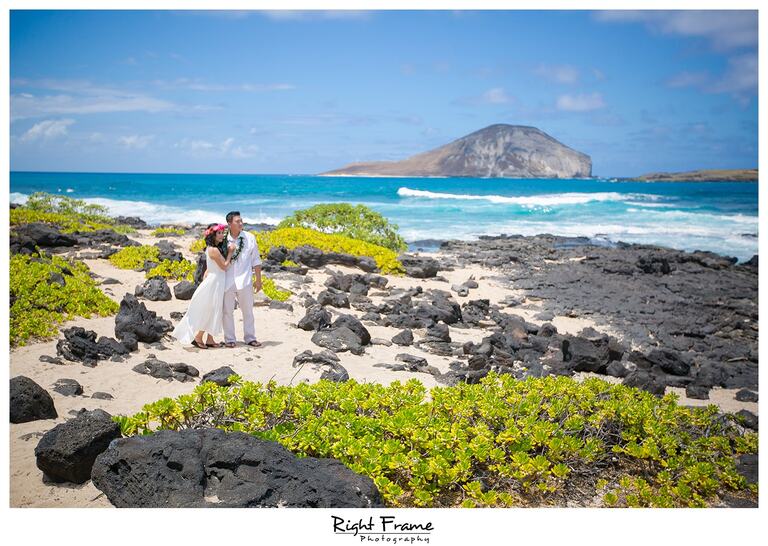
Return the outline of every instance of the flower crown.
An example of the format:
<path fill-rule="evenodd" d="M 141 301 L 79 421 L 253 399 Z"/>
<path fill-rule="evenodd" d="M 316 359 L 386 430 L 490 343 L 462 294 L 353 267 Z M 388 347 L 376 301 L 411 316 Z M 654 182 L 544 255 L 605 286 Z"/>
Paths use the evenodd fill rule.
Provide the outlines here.
<path fill-rule="evenodd" d="M 227 228 L 228 227 L 224 224 L 218 224 L 216 225 L 211 227 L 205 230 L 204 235 L 205 238 L 215 232 L 221 231 Z"/>

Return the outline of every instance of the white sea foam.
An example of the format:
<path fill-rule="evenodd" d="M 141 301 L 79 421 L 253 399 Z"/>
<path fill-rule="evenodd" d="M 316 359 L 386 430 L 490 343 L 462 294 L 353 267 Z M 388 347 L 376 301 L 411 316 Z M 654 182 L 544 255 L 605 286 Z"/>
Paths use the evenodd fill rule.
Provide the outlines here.
<path fill-rule="evenodd" d="M 643 215 L 644 220 L 651 222 L 656 221 L 660 222 L 681 221 L 692 224 L 700 224 L 709 225 L 714 223 L 727 224 L 733 224 L 737 225 L 757 228 L 758 222 L 758 217 L 739 213 L 735 214 L 717 214 L 706 212 L 694 212 L 678 210 L 671 211 L 663 210 L 644 210 L 628 208 L 626 212 L 635 213 L 639 213 Z M 672 225 L 676 228 L 683 224 L 676 223 Z"/>
<path fill-rule="evenodd" d="M 621 201 L 627 198 L 657 200 L 659 196 L 648 194 L 625 194 L 614 192 L 579 193 L 574 192 L 511 197 L 496 195 L 479 195 L 446 193 L 412 189 L 407 187 L 401 187 L 396 191 L 400 197 L 413 197 L 431 199 L 487 201 L 496 204 L 512 204 L 527 207 L 532 207 L 585 204 L 591 202 Z"/>
<path fill-rule="evenodd" d="M 418 225 L 401 225 L 401 233 L 407 241 L 427 239 L 444 239 L 473 240 L 482 235 L 516 234 L 530 236 L 546 233 L 563 236 L 597 238 L 615 242 L 622 241 L 630 243 L 652 244 L 691 251 L 699 249 L 713 251 L 721 254 L 735 256 L 742 260 L 746 260 L 758 251 L 756 239 L 743 237 L 742 233 L 757 233 L 757 218 L 744 216 L 743 220 L 750 220 L 750 224 L 737 222 L 733 223 L 703 219 L 695 223 L 668 221 L 651 221 L 647 223 L 630 223 L 608 222 L 585 219 L 578 221 L 515 220 L 498 223 L 472 224 L 455 224 L 449 230 L 439 224 L 422 222 Z"/>
<path fill-rule="evenodd" d="M 11 192 L 9 196 L 9 203 L 24 204 L 27 202 L 29 195 L 17 192 Z"/>
<path fill-rule="evenodd" d="M 624 204 L 631 206 L 637 206 L 651 208 L 675 208 L 677 205 L 669 203 L 644 202 L 632 201 L 624 201 Z"/>
<path fill-rule="evenodd" d="M 211 209 L 193 208 L 155 204 L 141 201 L 116 200 L 104 198 L 85 198 L 86 202 L 105 206 L 111 216 L 138 216 L 150 224 L 171 223 L 187 224 L 202 223 L 202 224 L 221 221 L 224 213 L 215 211 Z M 253 213 L 242 207 L 243 220 L 247 223 L 261 223 L 276 224 L 280 222 L 281 218 L 276 217 L 257 212 Z"/>

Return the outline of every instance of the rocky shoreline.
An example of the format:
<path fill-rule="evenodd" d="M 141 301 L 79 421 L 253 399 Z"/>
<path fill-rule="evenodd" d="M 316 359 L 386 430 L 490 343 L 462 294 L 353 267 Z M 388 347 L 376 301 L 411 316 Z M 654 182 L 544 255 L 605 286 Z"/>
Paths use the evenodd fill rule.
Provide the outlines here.
<path fill-rule="evenodd" d="M 445 241 L 435 253 L 413 253 L 400 256 L 406 276 L 380 275 L 373 260 L 306 247 L 272 249 L 264 261 L 264 273 L 294 294 L 286 303 L 260 298 L 255 311 L 264 347 L 201 351 L 179 346 L 166 335 L 182 315 L 197 283 L 144 279 L 144 271 L 119 270 L 105 260 L 121 247 L 154 243 L 166 257 L 197 260 L 188 249 L 198 231 L 189 227 L 182 235 L 153 237 L 139 219 L 131 219 L 140 231 L 128 237 L 103 233 L 66 235 L 51 227 L 34 224 L 23 225 L 11 238 L 12 252 L 27 253 L 36 245 L 50 252 L 86 262 L 105 293 L 121 306 L 116 317 L 79 319 L 63 325 L 58 340 L 33 343 L 11 351 L 12 415 L 20 416 L 11 428 L 12 506 L 156 505 L 174 497 L 125 496 L 124 485 L 137 477 L 130 472 L 116 475 L 103 465 L 119 455 L 108 415 L 135 413 L 146 403 L 188 392 L 204 380 L 223 385 L 232 371 L 247 380 L 288 384 L 323 380 L 391 383 L 417 377 L 427 387 L 477 382 L 492 371 L 522 379 L 550 375 L 597 376 L 659 394 L 674 391 L 685 405 L 717 404 L 723 411 L 740 413 L 744 427 L 757 429 L 758 349 L 757 256 L 745 263 L 706 252 L 691 253 L 645 245 L 596 246 L 588 240 L 547 235 L 484 237 L 477 241 Z M 313 501 L 315 506 L 378 504 L 374 488 L 363 502 L 351 488 L 346 501 L 335 491 Z M 179 505 L 209 505 L 206 491 L 189 491 Z M 185 454 L 201 441 L 189 435 L 170 440 Z M 105 499 L 88 479 L 91 469 L 116 497 Z M 86 489 L 63 489 L 53 484 L 75 474 Z M 232 505 L 259 505 L 261 497 L 249 494 L 232 501 Z M 221 468 L 232 465 L 225 452 L 215 460 Z M 167 469 L 144 469 L 147 476 L 166 475 Z M 57 478 L 55 468 L 76 469 Z M 145 450 L 122 441 L 125 451 Z M 352 474 L 347 480 L 359 490 L 359 479 Z M 315 487 L 310 477 L 303 487 Z M 281 461 L 289 455 L 274 452 Z"/>

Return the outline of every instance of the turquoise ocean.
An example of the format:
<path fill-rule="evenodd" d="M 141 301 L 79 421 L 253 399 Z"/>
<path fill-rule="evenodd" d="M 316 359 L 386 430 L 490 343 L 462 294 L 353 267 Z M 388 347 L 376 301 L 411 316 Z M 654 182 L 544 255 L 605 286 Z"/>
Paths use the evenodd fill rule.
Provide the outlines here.
<path fill-rule="evenodd" d="M 584 236 L 605 244 L 623 242 L 652 244 L 687 250 L 707 250 L 745 260 L 758 252 L 758 183 L 687 183 L 635 182 L 595 179 L 378 178 L 289 175 L 146 174 L 10 172 L 10 201 L 23 203 L 27 196 L 37 191 L 60 194 L 107 206 L 112 215 L 137 216 L 151 224 L 220 222 L 228 210 L 240 210 L 246 222 L 275 224 L 293 211 L 319 203 L 344 202 L 367 205 L 397 224 L 406 240 L 429 249 L 424 240 L 474 239 L 482 235 L 514 234 L 531 235 L 545 233 L 570 236 Z"/>

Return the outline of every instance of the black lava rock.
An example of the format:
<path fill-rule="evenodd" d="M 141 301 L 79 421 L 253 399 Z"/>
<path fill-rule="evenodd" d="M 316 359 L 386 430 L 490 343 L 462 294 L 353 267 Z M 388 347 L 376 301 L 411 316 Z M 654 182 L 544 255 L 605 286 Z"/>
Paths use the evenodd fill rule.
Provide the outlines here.
<path fill-rule="evenodd" d="M 65 396 L 77 396 L 83 394 L 83 388 L 76 380 L 72 379 L 63 378 L 56 381 L 53 388 L 54 391 Z"/>
<path fill-rule="evenodd" d="M 227 387 L 231 385 L 229 377 L 237 373 L 228 366 L 223 366 L 207 373 L 201 378 L 201 383 L 210 382 L 216 383 L 218 386 Z"/>
<path fill-rule="evenodd" d="M 344 292 L 331 288 L 330 288 L 319 293 L 317 299 L 319 305 L 330 305 L 339 308 L 350 308 L 350 304 L 348 296 Z"/>
<path fill-rule="evenodd" d="M 356 317 L 346 314 L 340 314 L 332 324 L 332 328 L 347 327 L 357 335 L 360 340 L 360 345 L 366 345 L 370 344 L 371 338 L 369 331 L 365 327 Z"/>
<path fill-rule="evenodd" d="M 106 450 L 111 441 L 121 436 L 119 425 L 112 420 L 109 414 L 101 410 L 82 411 L 77 417 L 55 427 L 44 435 L 35 449 L 36 465 L 50 479 L 57 482 L 85 483 L 91 476 L 91 471 L 94 461 L 99 454 Z"/>
<path fill-rule="evenodd" d="M 334 352 L 341 352 L 348 351 L 354 354 L 359 355 L 363 354 L 364 350 L 359 336 L 353 331 L 345 326 L 337 328 L 319 330 L 312 336 L 311 341 L 317 345 L 328 349 Z"/>
<path fill-rule="evenodd" d="M 150 354 L 146 361 L 133 367 L 132 370 L 138 373 L 152 376 L 156 378 L 165 379 L 169 381 L 176 380 L 182 382 L 192 381 L 199 376 L 199 371 L 193 366 L 182 363 L 168 363 L 158 360 L 154 355 Z"/>
<path fill-rule="evenodd" d="M 298 327 L 303 330 L 308 331 L 313 331 L 322 329 L 331 325 L 331 314 L 322 305 L 313 305 L 307 309 L 305 316 L 298 322 Z"/>
<path fill-rule="evenodd" d="M 709 399 L 710 387 L 705 386 L 696 384 L 689 384 L 686 388 L 686 396 L 693 399 L 698 399 L 705 400 Z"/>
<path fill-rule="evenodd" d="M 77 245 L 77 239 L 70 235 L 62 233 L 55 227 L 46 224 L 38 223 L 30 223 L 12 227 L 13 231 L 16 236 L 32 240 L 36 246 L 47 248 L 54 247 L 71 247 Z"/>
<path fill-rule="evenodd" d="M 758 402 L 758 394 L 747 389 L 741 389 L 736 393 L 735 398 L 737 401 L 746 402 Z"/>
<path fill-rule="evenodd" d="M 314 354 L 309 350 L 305 350 L 294 358 L 293 363 L 293 367 L 298 367 L 306 363 L 310 363 L 316 365 L 326 367 L 321 375 L 321 379 L 337 382 L 344 382 L 349 380 L 349 375 L 346 369 L 339 363 L 340 359 L 332 351 L 326 350 Z"/>
<path fill-rule="evenodd" d="M 140 435 L 117 440 L 97 459 L 92 472 L 93 484 L 106 494 L 111 503 L 118 507 L 302 507 L 347 508 L 384 507 L 382 499 L 371 479 L 354 473 L 338 461 L 332 459 L 298 458 L 277 443 L 260 439 L 248 434 L 237 432 L 228 433 L 217 429 L 189 429 L 180 431 L 162 431 L 149 435 Z"/>
<path fill-rule="evenodd" d="M 187 280 L 183 280 L 174 286 L 173 291 L 176 299 L 181 300 L 190 300 L 196 290 L 198 285 Z"/>
<path fill-rule="evenodd" d="M 67 360 L 82 363 L 87 366 L 95 366 L 98 360 L 107 359 L 117 355 L 124 355 L 129 353 L 131 349 L 125 344 L 114 339 L 102 336 L 96 341 L 97 333 L 80 327 L 71 327 L 60 331 L 66 338 L 57 342 L 57 353 Z"/>
<path fill-rule="evenodd" d="M 758 431 L 758 416 L 746 409 L 739 410 L 735 415 L 739 417 L 740 422 L 746 427 L 753 430 Z"/>
<path fill-rule="evenodd" d="M 431 278 L 436 276 L 439 268 L 439 264 L 436 259 L 405 254 L 399 257 L 399 260 L 403 266 L 408 276 L 416 278 Z"/>
<path fill-rule="evenodd" d="M 409 329 L 405 329 L 391 338 L 391 341 L 396 344 L 402 346 L 409 346 L 413 344 L 414 339 L 413 332 Z"/>
<path fill-rule="evenodd" d="M 660 397 L 663 396 L 666 389 L 665 383 L 655 375 L 644 370 L 638 369 L 629 374 L 624 380 L 623 384 L 628 386 L 637 388 L 643 390 Z"/>
<path fill-rule="evenodd" d="M 663 349 L 659 350 L 652 350 L 646 357 L 651 363 L 659 366 L 665 372 L 672 375 L 683 376 L 688 375 L 691 366 L 687 361 L 683 360 L 679 354 L 672 350 Z"/>
<path fill-rule="evenodd" d="M 135 291 L 135 295 L 138 297 L 142 297 L 151 301 L 168 301 L 172 299 L 171 292 L 169 287 L 165 279 L 161 277 L 152 277 L 144 282 L 142 285 L 136 286 Z"/>
<path fill-rule="evenodd" d="M 54 419 L 58 417 L 52 398 L 48 392 L 31 379 L 25 376 L 16 376 L 10 380 L 10 423 L 22 423 L 44 419 Z"/>
<path fill-rule="evenodd" d="M 126 294 L 121 302 L 119 311 L 115 318 L 115 336 L 125 344 L 127 337 L 132 337 L 136 340 L 148 343 L 152 343 L 161 340 L 166 332 L 172 331 L 173 327 L 169 321 L 157 318 L 156 313 L 148 310 L 144 304 L 138 301 L 134 295 Z"/>

